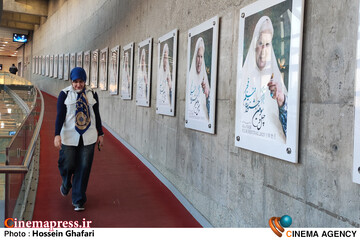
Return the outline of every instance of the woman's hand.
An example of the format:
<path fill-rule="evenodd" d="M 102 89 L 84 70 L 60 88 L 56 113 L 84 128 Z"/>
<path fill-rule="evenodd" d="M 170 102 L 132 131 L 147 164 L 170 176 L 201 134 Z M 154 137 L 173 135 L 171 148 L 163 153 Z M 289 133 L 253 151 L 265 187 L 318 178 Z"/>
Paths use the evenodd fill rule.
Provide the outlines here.
<path fill-rule="evenodd" d="M 61 140 L 61 136 L 60 135 L 56 135 L 54 139 L 54 146 L 60 150 L 61 150 L 61 143 L 62 145 Z"/>
<path fill-rule="evenodd" d="M 103 146 L 104 136 L 99 136 L 98 139 L 98 144 L 101 149 Z"/>

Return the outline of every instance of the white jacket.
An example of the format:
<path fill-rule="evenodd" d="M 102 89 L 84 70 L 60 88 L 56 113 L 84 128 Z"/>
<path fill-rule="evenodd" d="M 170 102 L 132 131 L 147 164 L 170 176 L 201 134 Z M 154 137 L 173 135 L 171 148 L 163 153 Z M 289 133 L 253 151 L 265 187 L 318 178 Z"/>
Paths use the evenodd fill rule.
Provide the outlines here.
<path fill-rule="evenodd" d="M 75 129 L 75 124 L 76 102 L 78 93 L 76 93 L 72 86 L 69 86 L 61 90 L 68 94 L 64 102 L 66 106 L 67 110 L 65 121 L 62 128 L 60 133 L 62 144 L 69 146 L 77 146 L 79 142 L 80 135 Z M 93 106 L 97 103 L 93 96 L 92 89 L 87 87 L 85 91 L 88 101 L 89 105 L 91 122 L 90 126 L 87 130 L 83 135 L 83 142 L 85 146 L 90 145 L 96 142 L 98 137 L 96 126 L 96 122 L 95 115 L 93 110 Z"/>

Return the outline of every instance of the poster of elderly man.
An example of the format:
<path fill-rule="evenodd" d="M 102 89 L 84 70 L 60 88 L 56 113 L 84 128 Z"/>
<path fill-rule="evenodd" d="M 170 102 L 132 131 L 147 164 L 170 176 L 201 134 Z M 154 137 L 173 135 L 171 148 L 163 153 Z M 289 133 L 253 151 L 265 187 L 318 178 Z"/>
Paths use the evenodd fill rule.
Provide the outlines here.
<path fill-rule="evenodd" d="M 297 163 L 299 108 L 300 71 L 303 9 L 303 0 L 262 0 L 254 3 L 240 10 L 238 65 L 236 112 L 235 145 L 247 149 L 284 160 Z"/>

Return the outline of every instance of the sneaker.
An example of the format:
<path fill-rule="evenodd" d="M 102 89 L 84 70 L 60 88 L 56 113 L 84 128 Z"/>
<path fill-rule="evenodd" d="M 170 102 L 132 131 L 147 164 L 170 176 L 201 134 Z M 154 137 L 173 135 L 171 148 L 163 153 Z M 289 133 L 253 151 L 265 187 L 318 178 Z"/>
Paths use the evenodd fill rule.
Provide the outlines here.
<path fill-rule="evenodd" d="M 75 207 L 74 210 L 77 211 L 84 211 L 85 209 L 85 207 L 83 205 L 79 204 L 73 204 L 75 203 L 71 204 Z"/>
<path fill-rule="evenodd" d="M 65 195 L 66 197 L 69 192 L 69 189 L 67 192 L 65 189 L 62 184 L 60 187 L 60 191 L 61 195 L 65 197 Z"/>

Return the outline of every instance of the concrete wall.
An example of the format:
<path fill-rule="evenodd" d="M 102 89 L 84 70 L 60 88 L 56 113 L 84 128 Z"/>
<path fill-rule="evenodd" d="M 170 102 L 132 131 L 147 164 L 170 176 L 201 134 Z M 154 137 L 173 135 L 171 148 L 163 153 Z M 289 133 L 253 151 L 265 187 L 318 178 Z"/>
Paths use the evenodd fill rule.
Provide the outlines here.
<path fill-rule="evenodd" d="M 355 65 L 359 1 L 355 0 L 340 1 L 334 0 L 307 0 L 305 10 L 300 113 L 299 164 L 293 164 L 238 148 L 234 146 L 237 59 L 238 43 L 239 10 L 256 0 L 221 0 L 193 1 L 189 0 L 175 1 L 155 0 L 141 1 L 89 0 L 84 4 L 74 0 L 49 2 L 49 6 L 59 6 L 39 29 L 34 32 L 33 55 L 68 53 L 112 47 L 118 44 L 123 46 L 133 41 L 137 43 L 149 37 L 157 38 L 175 28 L 179 29 L 176 117 L 169 117 L 155 114 L 155 101 L 157 69 L 153 67 L 152 76 L 151 108 L 137 107 L 134 101 L 122 101 L 119 96 L 110 96 L 108 91 L 99 91 L 102 119 L 117 133 L 135 148 L 173 183 L 194 206 L 216 227 L 266 227 L 269 217 L 287 214 L 293 218 L 293 227 L 360 227 L 360 186 L 352 182 L 354 105 Z M 217 134 L 211 135 L 184 128 L 187 39 L 187 30 L 216 15 L 220 18 L 216 130 Z M 56 96 L 69 82 L 32 74 L 32 80 L 43 90 Z M 157 44 L 154 40 L 153 63 L 157 58 Z M 135 64 L 137 60 L 137 47 L 135 53 Z"/>

